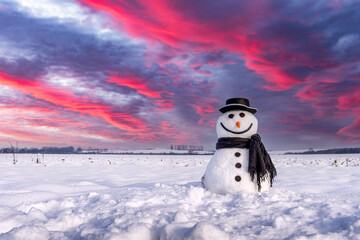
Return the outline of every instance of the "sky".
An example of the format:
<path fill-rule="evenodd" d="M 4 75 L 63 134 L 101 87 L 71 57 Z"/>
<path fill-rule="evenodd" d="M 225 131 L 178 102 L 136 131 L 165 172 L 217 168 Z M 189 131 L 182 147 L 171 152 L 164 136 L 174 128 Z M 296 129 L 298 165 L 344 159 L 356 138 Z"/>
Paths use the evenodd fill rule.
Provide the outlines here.
<path fill-rule="evenodd" d="M 208 149 L 214 149 L 217 140 L 215 124 L 220 114 L 218 110 L 229 98 L 240 97 L 249 98 L 251 106 L 259 109 L 255 115 L 259 121 L 258 131 L 267 149 L 274 150 L 317 148 L 360 147 L 360 11 L 360 2 L 349 0 L 318 1 L 306 0 L 261 1 L 213 0 L 0 0 L 0 146 L 5 147 L 18 143 L 19 147 L 64 146 L 121 149 L 169 148 L 171 144 L 201 145 Z"/>

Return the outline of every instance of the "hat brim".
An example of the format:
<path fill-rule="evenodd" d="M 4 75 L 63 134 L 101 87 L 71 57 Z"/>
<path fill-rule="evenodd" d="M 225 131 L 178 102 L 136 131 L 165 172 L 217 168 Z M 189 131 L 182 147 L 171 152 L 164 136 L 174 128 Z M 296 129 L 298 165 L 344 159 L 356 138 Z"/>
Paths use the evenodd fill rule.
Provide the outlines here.
<path fill-rule="evenodd" d="M 252 108 L 241 104 L 229 104 L 225 106 L 224 106 L 219 109 L 220 112 L 223 113 L 234 110 L 242 110 L 250 112 L 253 114 L 254 114 L 258 111 L 257 110 L 256 108 Z"/>

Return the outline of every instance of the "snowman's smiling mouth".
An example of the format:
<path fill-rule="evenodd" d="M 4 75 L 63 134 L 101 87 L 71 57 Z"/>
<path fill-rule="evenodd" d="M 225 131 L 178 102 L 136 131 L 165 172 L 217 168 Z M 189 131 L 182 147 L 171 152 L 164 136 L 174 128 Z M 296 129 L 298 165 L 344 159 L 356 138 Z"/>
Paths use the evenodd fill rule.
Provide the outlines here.
<path fill-rule="evenodd" d="M 223 128 L 227 131 L 235 134 L 241 134 L 246 132 L 250 130 L 253 124 L 251 123 L 250 125 L 246 130 L 239 132 L 232 131 L 226 128 L 223 124 L 224 123 L 220 123 Z"/>

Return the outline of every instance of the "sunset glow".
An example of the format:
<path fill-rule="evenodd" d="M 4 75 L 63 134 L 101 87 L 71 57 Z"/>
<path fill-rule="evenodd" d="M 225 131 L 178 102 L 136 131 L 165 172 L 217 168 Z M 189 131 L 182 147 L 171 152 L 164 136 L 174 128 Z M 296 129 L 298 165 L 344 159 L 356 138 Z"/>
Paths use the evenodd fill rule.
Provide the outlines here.
<path fill-rule="evenodd" d="M 10 142 L 18 142 L 24 146 L 71 145 L 83 147 L 130 148 L 168 147 L 172 144 L 185 144 L 204 145 L 206 149 L 213 149 L 216 139 L 214 124 L 219 114 L 217 109 L 225 104 L 226 99 L 233 97 L 249 97 L 252 106 L 258 108 L 259 132 L 270 149 L 322 148 L 356 146 L 360 143 L 360 31 L 357 26 L 360 21 L 360 5 L 355 2 L 332 0 L 315 3 L 311 1 L 239 1 L 139 0 L 135 1 L 119 0 L 43 0 L 39 1 L 17 0 L 0 0 L 0 144 L 7 147 Z"/>

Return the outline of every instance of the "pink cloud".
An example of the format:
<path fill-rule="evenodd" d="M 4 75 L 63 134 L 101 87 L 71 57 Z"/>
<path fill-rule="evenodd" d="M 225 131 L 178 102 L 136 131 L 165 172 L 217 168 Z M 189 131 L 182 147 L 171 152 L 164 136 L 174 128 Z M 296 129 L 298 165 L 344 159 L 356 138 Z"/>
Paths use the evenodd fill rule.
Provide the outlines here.
<path fill-rule="evenodd" d="M 114 113 L 111 107 L 84 97 L 77 96 L 67 89 L 55 88 L 44 82 L 33 81 L 26 79 L 15 78 L 0 72 L 0 84 L 8 86 L 18 90 L 25 94 L 29 94 L 39 99 L 52 103 L 61 109 L 62 108 L 84 114 L 88 114 L 94 117 L 100 117 L 117 128 L 135 132 L 148 130 L 146 123 L 128 113 Z"/>
<path fill-rule="evenodd" d="M 157 104 L 161 109 L 162 110 L 168 110 L 173 108 L 173 102 L 169 97 L 165 98 L 165 96 L 170 96 L 174 94 L 164 89 L 154 89 L 154 87 L 149 84 L 149 82 L 144 79 L 134 76 L 118 77 L 120 76 L 113 76 L 107 81 L 121 86 L 125 86 L 131 88 L 135 90 L 140 94 L 150 99 L 154 99 Z"/>
<path fill-rule="evenodd" d="M 338 97 L 338 104 L 335 106 L 341 110 L 349 110 L 354 112 L 354 115 L 359 115 L 360 113 L 360 86 L 357 86 L 350 89 L 352 90 Z"/>
<path fill-rule="evenodd" d="M 337 132 L 337 134 L 348 137 L 359 140 L 360 138 L 360 117 L 359 117 L 354 120 L 354 122 L 349 126 L 347 126 L 341 129 Z"/>
<path fill-rule="evenodd" d="M 145 1 L 140 1 L 135 4 L 125 1 L 95 0 L 80 0 L 85 3 L 99 10 L 107 12 L 123 25 L 128 33 L 136 37 L 140 37 L 152 42 L 160 41 L 171 46 L 179 52 L 183 48 L 188 50 L 205 51 L 210 48 L 224 48 L 245 56 L 246 66 L 262 76 L 271 84 L 266 87 L 273 90 L 280 90 L 287 89 L 300 83 L 302 79 L 296 78 L 286 73 L 280 65 L 293 63 L 298 65 L 305 66 L 317 65 L 322 63 L 315 63 L 312 58 L 302 53 L 301 53 L 284 48 L 285 44 L 277 39 L 262 39 L 257 37 L 255 23 L 262 19 L 269 17 L 273 17 L 272 12 L 268 6 L 264 3 L 259 4 L 251 2 L 247 2 L 246 7 L 256 12 L 256 15 L 251 11 L 245 12 L 241 12 L 241 17 L 236 15 L 215 21 L 205 21 L 197 19 L 195 15 L 188 15 L 176 8 L 171 1 L 160 0 L 151 2 Z M 276 61 L 268 60 L 264 57 L 264 53 L 271 54 Z M 201 71 L 198 73 L 210 76 L 211 72 Z"/>
<path fill-rule="evenodd" d="M 151 98 L 160 98 L 161 96 L 162 91 L 156 91 L 150 90 L 146 83 L 143 79 L 136 77 L 133 76 L 123 77 L 114 76 L 109 79 L 109 82 L 112 82 L 122 86 L 126 86 L 130 88 L 135 89 L 138 93 Z"/>

